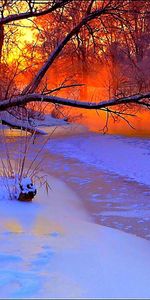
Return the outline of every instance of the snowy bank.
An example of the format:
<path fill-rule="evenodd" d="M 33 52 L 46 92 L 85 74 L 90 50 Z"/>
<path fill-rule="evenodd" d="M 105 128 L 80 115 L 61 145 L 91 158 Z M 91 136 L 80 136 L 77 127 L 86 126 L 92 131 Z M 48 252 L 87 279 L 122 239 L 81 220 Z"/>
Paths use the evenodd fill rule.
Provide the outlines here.
<path fill-rule="evenodd" d="M 68 135 L 77 134 L 83 132 L 87 132 L 87 128 L 85 126 L 73 123 L 66 122 L 65 120 L 61 119 L 57 119 L 53 117 L 49 114 L 44 115 L 43 119 L 36 120 L 32 119 L 31 123 L 27 120 L 22 121 L 21 119 L 18 119 L 11 115 L 7 112 L 0 112 L 0 118 L 1 122 L 0 127 L 1 134 L 4 129 L 5 135 L 10 136 L 22 136 L 27 134 L 26 132 L 22 133 L 27 130 L 32 133 L 35 132 L 38 134 L 52 134 L 53 136 L 64 135 Z M 2 124 L 3 121 L 3 126 Z"/>
<path fill-rule="evenodd" d="M 82 162 L 93 166 L 100 170 L 104 170 L 115 173 L 121 176 L 129 177 L 131 180 L 148 185 L 150 185 L 150 158 L 149 160 L 150 152 L 150 139 L 140 138 L 128 138 L 123 136 L 103 135 L 90 132 L 86 134 L 81 134 L 77 136 L 72 136 L 65 138 L 60 138 L 56 140 L 51 140 L 46 147 L 54 154 L 61 154 L 66 157 L 70 158 L 74 158 Z"/>
<path fill-rule="evenodd" d="M 48 181 L 52 189 L 47 196 L 44 188 L 41 188 L 35 200 L 31 203 L 25 203 L 8 200 L 6 192 L 1 181 L 0 211 L 1 209 L 0 232 L 1 243 L 0 264 L 0 297 L 3 298 L 68 298 L 92 298 L 96 297 L 101 298 L 106 297 L 114 298 L 133 297 L 137 298 L 150 297 L 150 288 L 149 284 L 150 270 L 150 243 L 143 239 L 109 228 L 93 224 L 90 218 L 86 213 L 79 199 L 74 192 L 67 187 L 64 183 L 52 177 L 48 177 Z"/>

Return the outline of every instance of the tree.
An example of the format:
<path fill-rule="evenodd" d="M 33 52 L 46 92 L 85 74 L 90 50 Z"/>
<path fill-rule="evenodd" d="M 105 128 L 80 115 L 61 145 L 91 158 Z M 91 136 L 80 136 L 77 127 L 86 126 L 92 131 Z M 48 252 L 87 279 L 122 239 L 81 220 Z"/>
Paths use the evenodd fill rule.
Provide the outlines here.
<path fill-rule="evenodd" d="M 71 99 L 56 96 L 54 93 L 58 88 L 51 90 L 48 86 L 45 76 L 49 70 L 53 67 L 53 65 L 62 55 L 71 43 L 77 46 L 81 52 L 83 61 L 87 56 L 87 52 L 85 52 L 85 43 L 87 40 L 92 41 L 93 45 L 97 47 L 97 55 L 101 55 L 102 52 L 107 52 L 108 46 L 108 42 L 111 42 L 109 37 L 121 32 L 119 43 L 122 49 L 125 42 L 125 32 L 129 33 L 129 25 L 134 23 L 134 18 L 139 25 L 138 17 L 143 20 L 143 18 L 148 25 L 150 12 L 148 9 L 148 1 L 145 1 L 144 7 L 137 4 L 137 1 L 140 5 L 142 1 L 114 0 L 104 0 L 100 1 L 94 0 L 81 1 L 75 0 L 56 0 L 50 1 L 28 0 L 19 1 L 11 0 L 3 0 L 1 5 L 0 32 L 0 45 L 1 65 L 2 67 L 2 48 L 4 47 L 5 33 L 5 27 L 9 25 L 11 27 L 16 26 L 22 26 L 22 20 L 31 20 L 35 25 L 37 18 L 46 17 L 52 14 L 60 18 L 52 25 L 55 27 L 62 26 L 62 31 L 54 47 L 49 47 L 50 52 L 46 54 L 46 59 L 42 63 L 37 72 L 26 86 L 16 94 L 8 95 L 4 97 L 1 96 L 0 111 L 4 111 L 14 107 L 25 107 L 28 103 L 35 102 L 42 102 L 84 109 L 104 110 L 106 113 L 124 118 L 134 109 L 135 105 L 141 107 L 150 108 L 150 90 L 142 90 L 136 94 L 134 89 L 133 95 L 127 91 L 126 95 L 121 97 L 116 95 L 111 99 L 105 100 L 101 99 L 94 103 L 87 99 L 83 100 Z M 133 43 L 128 44 L 128 54 L 133 57 Z M 103 51 L 100 51 L 98 38 L 103 45 Z M 64 18 L 70 22 L 68 26 L 64 26 Z M 131 40 L 133 42 L 133 35 L 135 32 L 130 32 Z M 98 28 L 98 32 L 95 36 L 94 28 Z M 105 34 L 100 29 L 105 27 Z M 59 88 L 60 89 L 69 87 L 67 85 Z M 113 28 L 108 28 L 111 22 Z M 147 43 L 147 50 L 149 49 L 149 43 Z M 138 61 L 140 55 L 138 50 Z M 49 17 L 50 21 L 54 19 Z M 82 40 L 82 48 L 80 43 Z M 128 108 L 130 111 L 128 114 Z M 86 35 L 86 40 L 84 35 Z M 143 31 L 142 29 L 141 36 Z"/>

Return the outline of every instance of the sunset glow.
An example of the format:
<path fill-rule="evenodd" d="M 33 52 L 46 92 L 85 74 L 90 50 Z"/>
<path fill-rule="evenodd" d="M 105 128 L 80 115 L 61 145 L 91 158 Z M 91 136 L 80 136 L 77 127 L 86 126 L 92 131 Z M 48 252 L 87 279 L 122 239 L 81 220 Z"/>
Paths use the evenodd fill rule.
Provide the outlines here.
<path fill-rule="evenodd" d="M 1 242 L 0 257 L 0 299 L 150 299 L 150 112 L 150 0 L 0 0 L 0 238 Z"/>
<path fill-rule="evenodd" d="M 131 53 L 134 52 L 134 45 L 125 22 L 123 25 L 119 20 L 108 19 L 107 26 L 104 26 L 105 17 L 104 19 L 95 20 L 90 24 L 93 34 L 89 34 L 89 27 L 83 27 L 79 34 L 79 38 L 73 38 L 64 49 L 62 52 L 62 59 L 56 59 L 52 66 L 48 71 L 44 78 L 50 88 L 58 87 L 64 80 L 70 85 L 75 83 L 84 84 L 84 87 L 74 89 L 62 90 L 56 94 L 59 96 L 69 97 L 71 91 L 72 96 L 79 100 L 87 100 L 91 102 L 97 102 L 113 98 L 115 94 L 121 95 L 125 94 L 134 86 L 132 93 L 135 93 L 138 88 L 140 76 L 142 81 L 142 75 L 135 74 L 130 65 L 126 51 L 122 48 L 127 46 L 127 42 L 125 34 L 128 35 L 128 39 L 131 47 Z M 62 39 L 71 27 L 71 23 L 73 19 L 77 23 L 82 17 L 82 13 L 84 12 L 86 5 L 81 6 L 81 10 L 75 15 L 69 15 L 66 7 L 64 10 L 64 16 L 62 20 L 62 31 L 56 26 L 60 24 L 55 14 L 44 16 L 37 18 L 29 18 L 11 23 L 7 24 L 5 31 L 9 38 L 11 37 L 10 49 L 8 47 L 7 37 L 3 47 L 3 58 L 7 63 L 11 65 L 15 63 L 20 74 L 14 77 L 15 82 L 22 88 L 28 84 L 40 67 L 46 60 L 55 47 L 59 39 Z M 100 119 L 96 112 L 84 112 L 79 110 L 79 115 L 82 114 L 83 118 L 79 122 L 87 124 L 93 130 L 99 130 L 106 121 L 107 117 L 104 112 L 100 112 Z M 131 123 L 136 126 L 136 131 L 144 135 L 149 133 L 147 113 L 143 111 L 135 118 L 131 118 Z M 134 134 L 130 126 L 123 120 L 116 123 L 110 116 L 108 132 L 113 133 L 119 132 L 123 133 Z M 26 1 L 19 2 L 18 7 L 9 5 L 5 12 L 5 17 L 12 13 L 17 13 L 17 9 L 21 13 L 28 10 L 28 5 Z M 42 9 L 46 2 L 42 4 L 37 2 L 33 4 L 34 11 Z M 103 3 L 93 1 L 93 9 L 99 9 Z M 144 30 L 143 24 L 139 17 L 139 30 Z M 71 108 L 70 115 L 76 115 L 76 109 Z M 134 20 L 131 20 L 131 25 L 135 28 Z M 120 34 L 119 44 L 117 38 L 117 34 Z M 51 106 L 46 106 L 47 110 L 51 110 Z M 77 49 L 74 56 L 73 52 L 75 48 Z M 68 9 L 75 9 L 74 5 Z M 137 77 L 133 78 L 131 72 Z M 130 118 L 126 117 L 129 123 Z M 95 55 L 93 51 L 98 54 Z"/>

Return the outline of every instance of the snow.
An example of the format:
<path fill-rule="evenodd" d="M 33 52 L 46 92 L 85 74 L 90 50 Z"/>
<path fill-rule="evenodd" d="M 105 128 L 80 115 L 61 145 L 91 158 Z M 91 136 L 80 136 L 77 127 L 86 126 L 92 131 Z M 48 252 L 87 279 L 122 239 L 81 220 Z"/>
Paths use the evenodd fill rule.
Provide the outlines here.
<path fill-rule="evenodd" d="M 1 119 L 5 121 L 14 124 L 12 125 L 16 125 L 21 126 L 23 124 L 25 126 L 33 125 L 33 127 L 42 126 L 60 126 L 68 124 L 62 119 L 57 119 L 51 116 L 51 114 L 49 114 L 45 115 L 42 119 L 38 119 L 38 120 L 30 118 L 30 120 L 31 124 L 30 124 L 28 120 L 24 119 L 23 122 L 21 119 L 17 118 L 16 118 L 12 115 L 6 111 L 2 112 L 0 112 L 0 119 Z"/>
<path fill-rule="evenodd" d="M 55 119 L 49 114 L 47 114 L 44 120 L 38 120 L 36 126 L 37 130 L 42 133 L 53 134 L 52 137 L 60 137 L 56 139 L 53 138 L 48 145 L 51 152 L 64 154 L 63 155 L 71 158 L 75 158 L 87 164 L 93 165 L 97 168 L 113 172 L 119 175 L 127 177 L 134 181 L 144 184 L 149 185 L 150 179 L 150 162 L 149 158 L 150 152 L 150 140 L 145 138 L 133 138 L 111 135 L 106 135 L 91 133 L 84 126 L 75 124 L 68 124 L 62 119 Z M 21 122 L 6 112 L 1 112 L 0 116 L 7 121 L 8 118 L 12 123 L 17 122 Z M 19 130 L 6 130 L 7 126 L 3 126 L 6 134 L 11 135 L 15 132 L 19 132 Z"/>
<path fill-rule="evenodd" d="M 80 161 L 93 166 L 99 169 L 104 170 L 115 173 L 119 175 L 127 177 L 131 180 L 136 181 L 143 184 L 149 185 L 150 183 L 150 139 L 142 138 L 133 138 L 118 136 L 103 135 L 94 133 L 85 133 L 85 134 L 63 138 L 55 139 L 51 140 L 47 146 L 50 152 L 57 153 L 61 153 L 63 156 L 77 159 Z"/>
<path fill-rule="evenodd" d="M 24 177 L 24 179 L 23 177 L 20 183 L 20 184 L 22 188 L 22 192 L 24 193 L 28 193 L 30 191 L 31 192 L 35 192 L 36 189 L 31 180 L 29 177 Z"/>
<path fill-rule="evenodd" d="M 27 203 L 6 199 L 9 197 L 1 181 L 0 206 L 1 215 L 0 224 L 0 236 L 1 242 L 0 265 L 0 298 L 100 298 L 139 298 L 150 297 L 150 287 L 149 283 L 150 271 L 150 242 L 140 238 L 109 228 L 94 224 L 85 211 L 80 200 L 75 193 L 61 181 L 52 177 L 47 177 L 49 183 L 51 187 L 48 196 L 43 186 L 39 191 L 33 202 Z"/>
<path fill-rule="evenodd" d="M 28 120 L 21 121 L 23 120 L 16 118 L 12 115 L 10 114 L 6 111 L 3 112 L 0 112 L 0 120 L 9 124 L 11 124 L 11 126 L 15 128 L 17 126 L 21 128 L 22 126 L 22 130 L 26 130 L 27 127 L 32 133 L 32 131 L 36 130 L 37 133 L 41 134 L 45 134 L 45 132 L 39 128 L 36 127 L 36 123 L 35 125 L 32 121 L 32 125 L 30 124 Z M 0 127 L 1 131 L 3 129 L 9 133 L 10 129 L 10 127 L 12 131 L 12 128 L 8 125 L 2 125 L 1 123 Z M 20 129 L 13 129 L 14 133 L 15 132 L 19 134 L 20 134 Z"/>
<path fill-rule="evenodd" d="M 43 186 L 39 191 L 31 204 L 8 199 L 8 193 L 0 177 L 0 209 L 1 213 L 0 226 L 1 251 L 0 256 L 0 298 L 99 298 L 150 298 L 149 280 L 150 276 L 150 241 L 120 231 L 95 224 L 84 209 L 82 202 L 74 192 L 58 179 L 47 176 L 48 182 L 51 188 L 47 194 Z M 105 136 L 85 132 L 83 128 L 68 125 L 67 127 L 62 126 L 57 129 L 47 146 L 49 152 L 60 154 L 65 157 L 78 159 L 78 164 L 84 163 L 88 166 L 94 166 L 98 170 L 107 170 L 141 183 L 149 184 L 149 153 L 150 139 L 128 138 L 117 136 Z M 130 217 L 136 213 L 131 209 L 117 214 Z M 96 192 L 92 194 L 94 201 L 103 201 L 102 195 Z M 91 179 L 83 174 L 82 183 L 88 183 Z M 82 180 L 77 176 L 73 178 L 80 184 Z M 103 210 L 103 216 L 108 216 L 110 212 Z M 57 162 L 60 170 L 60 155 Z M 86 189 L 86 185 L 82 185 L 82 190 Z M 111 208 L 111 215 L 116 214 Z M 145 210 L 145 218 L 149 216 Z M 43 169 L 50 167 L 43 165 Z M 51 130 L 55 129 L 52 125 Z"/>
<path fill-rule="evenodd" d="M 67 122 L 66 121 L 62 119 L 58 119 L 51 116 L 51 114 L 46 114 L 45 116 L 44 114 L 44 119 L 42 120 L 38 120 L 37 123 L 38 126 L 61 126 L 66 125 L 69 123 Z"/>
<path fill-rule="evenodd" d="M 87 128 L 85 126 L 76 124 L 74 123 L 69 123 L 62 119 L 57 119 L 51 116 L 51 114 L 46 114 L 43 119 L 36 120 L 32 119 L 30 124 L 28 120 L 24 120 L 23 123 L 21 119 L 17 119 L 12 115 L 11 115 L 7 112 L 0 112 L 0 119 L 10 124 L 15 127 L 15 126 L 19 126 L 20 128 L 23 124 L 24 131 L 27 128 L 32 131 L 36 130 L 36 132 L 43 135 L 48 134 L 54 134 L 55 132 L 55 136 L 61 135 L 68 135 L 77 134 L 83 132 L 87 132 Z M 26 131 L 23 132 L 19 129 L 10 128 L 8 125 L 4 125 L 0 124 L 0 131 L 4 130 L 5 131 L 5 135 L 10 136 L 20 136 L 27 135 Z"/>

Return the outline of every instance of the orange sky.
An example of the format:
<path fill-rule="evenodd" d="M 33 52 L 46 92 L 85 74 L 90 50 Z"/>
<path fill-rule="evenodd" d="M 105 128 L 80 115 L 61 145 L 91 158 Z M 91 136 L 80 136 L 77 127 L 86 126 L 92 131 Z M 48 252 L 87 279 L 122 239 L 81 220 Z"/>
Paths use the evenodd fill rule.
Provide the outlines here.
<path fill-rule="evenodd" d="M 132 125 L 137 129 L 133 130 L 124 122 L 123 121 L 115 123 L 111 120 L 109 124 L 109 133 L 113 133 L 117 134 L 122 133 L 131 135 L 135 135 L 139 134 L 144 136 L 146 135 L 150 135 L 149 123 L 150 117 L 150 113 L 149 111 L 141 113 L 137 115 L 139 116 L 131 120 Z M 102 72 L 97 71 L 97 76 L 93 75 L 95 76 L 88 77 L 87 83 L 88 85 L 88 92 L 89 96 L 88 100 L 92 99 L 92 101 L 98 101 L 102 99 L 108 99 L 107 83 L 106 85 L 106 83 L 108 79 L 107 76 L 107 71 L 103 68 Z M 106 118 L 105 114 L 102 112 L 100 112 L 100 119 L 96 113 L 97 112 L 90 111 L 86 111 L 85 113 L 84 111 L 85 119 L 80 122 L 86 123 L 92 130 L 96 130 L 103 128 Z M 22 35 L 21 35 L 19 47 L 23 48 L 25 42 L 32 42 L 34 39 L 34 33 L 31 29 L 27 28 L 21 28 L 21 31 Z M 15 49 L 15 50 L 9 57 L 9 61 L 11 61 L 19 55 L 19 50 Z M 22 20 L 22 25 L 29 26 L 31 26 L 31 22 L 27 20 L 23 21 Z M 81 113 L 83 112 L 81 109 Z"/>
<path fill-rule="evenodd" d="M 34 31 L 27 27 L 33 26 L 32 25 L 32 23 L 28 20 L 23 20 L 18 23 L 22 26 L 20 29 L 20 37 L 17 42 L 18 43 L 18 47 L 15 47 L 12 51 L 12 48 L 10 53 L 8 53 L 7 59 L 8 63 L 10 63 L 15 59 L 17 59 L 20 53 L 20 50 L 18 49 L 23 49 L 23 46 L 24 48 L 26 42 L 29 43 L 33 41 L 34 39 Z"/>

